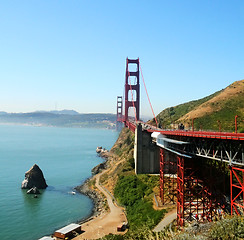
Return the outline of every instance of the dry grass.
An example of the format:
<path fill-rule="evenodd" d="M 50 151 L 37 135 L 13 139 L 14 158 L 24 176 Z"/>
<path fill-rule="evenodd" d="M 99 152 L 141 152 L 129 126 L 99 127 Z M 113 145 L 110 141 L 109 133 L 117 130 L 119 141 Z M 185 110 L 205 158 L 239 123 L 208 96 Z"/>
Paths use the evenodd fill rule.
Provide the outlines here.
<path fill-rule="evenodd" d="M 188 113 L 179 119 L 178 122 L 186 122 L 191 119 L 196 118 L 200 118 L 204 116 L 220 110 L 222 107 L 222 105 L 218 103 L 224 102 L 228 99 L 240 94 L 244 94 L 244 80 L 240 80 L 235 82 L 229 86 L 221 92 L 219 94 L 208 101 L 200 105 L 200 106 L 193 110 Z"/>

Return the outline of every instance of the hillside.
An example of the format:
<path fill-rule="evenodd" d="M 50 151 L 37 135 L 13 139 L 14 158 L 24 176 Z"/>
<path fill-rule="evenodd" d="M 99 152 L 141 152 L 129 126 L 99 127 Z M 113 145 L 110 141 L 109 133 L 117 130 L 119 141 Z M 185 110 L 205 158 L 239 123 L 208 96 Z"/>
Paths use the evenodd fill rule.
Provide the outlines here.
<path fill-rule="evenodd" d="M 192 101 L 172 107 L 168 108 L 164 110 L 158 114 L 157 118 L 160 124 L 164 128 L 176 128 L 178 124 L 183 123 L 187 129 L 192 125 L 192 119 L 194 119 L 194 125 L 195 129 L 200 130 L 200 129 L 207 130 L 214 130 L 219 131 L 220 126 L 222 131 L 229 131 L 233 132 L 235 128 L 235 116 L 238 115 L 238 131 L 244 131 L 244 80 L 240 80 L 235 82 L 224 89 L 204 98 L 198 100 Z"/>

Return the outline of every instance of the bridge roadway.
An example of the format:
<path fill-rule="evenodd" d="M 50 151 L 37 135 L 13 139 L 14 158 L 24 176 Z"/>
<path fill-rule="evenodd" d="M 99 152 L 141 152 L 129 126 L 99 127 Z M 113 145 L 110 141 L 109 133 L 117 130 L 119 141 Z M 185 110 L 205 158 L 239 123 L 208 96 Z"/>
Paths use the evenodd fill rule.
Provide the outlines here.
<path fill-rule="evenodd" d="M 219 139 L 240 140 L 244 141 L 244 133 L 239 133 L 221 132 L 203 131 L 199 131 L 179 130 L 171 130 L 158 128 L 154 126 L 148 124 L 141 121 L 136 121 L 138 122 L 131 120 L 124 122 L 126 127 L 130 128 L 133 131 L 135 131 L 136 125 L 139 123 L 141 123 L 143 127 L 143 130 L 145 130 L 152 133 L 153 132 L 159 132 L 167 136 L 183 136 L 187 137 L 204 138 Z"/>
<path fill-rule="evenodd" d="M 160 147 L 175 153 L 179 155 L 183 155 L 190 158 L 193 156 L 197 156 L 215 160 L 227 162 L 231 165 L 244 166 L 244 133 L 217 132 L 205 131 L 172 130 L 161 129 L 143 122 L 139 121 L 128 120 L 124 122 L 126 127 L 135 132 L 137 124 L 141 124 L 143 130 L 149 133 L 160 133 L 151 135 L 154 142 Z"/>

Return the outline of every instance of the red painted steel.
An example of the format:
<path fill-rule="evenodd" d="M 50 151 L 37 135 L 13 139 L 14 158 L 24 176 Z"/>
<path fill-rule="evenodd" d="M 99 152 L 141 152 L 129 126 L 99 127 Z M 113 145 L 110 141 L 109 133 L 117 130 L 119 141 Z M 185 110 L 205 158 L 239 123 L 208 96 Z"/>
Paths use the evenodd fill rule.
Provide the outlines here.
<path fill-rule="evenodd" d="M 123 107 L 123 103 L 122 96 L 118 96 L 117 99 L 117 121 L 121 121 L 119 120 L 122 119 L 123 115 L 122 117 L 123 113 L 122 111 Z"/>
<path fill-rule="evenodd" d="M 230 178 L 231 196 L 231 215 L 235 214 L 239 215 L 244 213 L 244 169 L 235 167 L 231 166 L 233 167 L 230 167 Z"/>
<path fill-rule="evenodd" d="M 164 149 L 160 148 L 160 197 L 163 205 L 164 203 L 165 205 L 164 198 Z"/>
<path fill-rule="evenodd" d="M 217 132 L 197 131 L 192 131 L 172 130 L 163 130 L 147 124 L 149 127 L 149 128 L 145 130 L 148 132 L 159 132 L 163 134 L 163 135 L 176 136 L 181 136 L 199 138 L 217 139 L 221 139 L 226 140 L 224 139 L 231 140 L 239 140 L 244 141 L 244 133 L 237 133 L 221 132 Z M 129 124 L 136 125 L 136 123 L 132 121 L 128 120 L 127 121 L 131 123 Z"/>
<path fill-rule="evenodd" d="M 126 127 L 128 127 L 131 131 L 135 132 L 136 126 L 133 122 L 129 121 L 124 121 Z"/>
<path fill-rule="evenodd" d="M 140 118 L 139 114 L 140 102 L 139 103 L 140 97 L 140 93 L 139 74 L 139 58 L 137 59 L 128 59 L 127 57 L 126 63 L 126 67 L 125 86 L 125 121 L 128 121 L 128 111 L 130 107 L 134 107 L 134 108 L 136 112 L 136 119 L 139 120 Z M 129 101 L 129 91 L 135 91 L 136 93 L 136 99 L 134 99 L 131 101 Z M 129 64 L 136 64 L 137 66 L 137 71 L 135 72 L 130 72 L 129 69 Z M 135 85 L 132 85 L 130 81 L 128 81 L 130 77 L 131 76 L 137 77 L 136 78 L 137 80 Z"/>
<path fill-rule="evenodd" d="M 184 176 L 184 158 L 180 156 L 177 156 L 177 225 L 183 227 L 184 223 L 184 219 L 185 217 L 184 213 L 185 209 L 184 194 L 185 177 Z"/>
<path fill-rule="evenodd" d="M 182 136 L 198 138 L 204 138 L 217 139 L 238 140 L 244 140 L 244 133 L 238 133 L 220 132 L 216 132 L 198 131 L 189 131 L 171 130 L 164 130 L 156 129 L 155 127 L 147 130 L 149 132 L 159 132 L 163 134 L 163 135 L 176 136 Z"/>
<path fill-rule="evenodd" d="M 160 193 L 162 204 L 173 204 L 176 202 L 177 196 L 177 180 L 176 176 L 177 172 L 177 161 L 173 154 L 164 149 L 160 148 Z"/>

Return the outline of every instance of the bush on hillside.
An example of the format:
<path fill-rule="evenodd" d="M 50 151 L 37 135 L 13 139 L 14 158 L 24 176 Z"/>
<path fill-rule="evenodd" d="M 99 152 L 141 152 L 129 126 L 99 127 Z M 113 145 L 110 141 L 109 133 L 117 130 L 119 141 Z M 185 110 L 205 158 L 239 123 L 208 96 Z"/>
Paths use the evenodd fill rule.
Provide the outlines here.
<path fill-rule="evenodd" d="M 152 190 L 154 186 L 152 186 L 155 180 L 150 179 L 154 177 L 143 175 L 139 176 L 133 175 L 129 175 L 125 176 L 120 176 L 115 188 L 114 193 L 116 198 L 120 203 L 126 207 L 127 217 L 129 222 L 130 228 L 134 229 L 138 227 L 146 224 L 150 228 L 151 228 L 160 221 L 164 214 L 166 210 L 157 211 L 153 209 L 152 203 L 149 196 L 152 194 Z M 144 181 L 140 180 L 144 178 Z"/>

